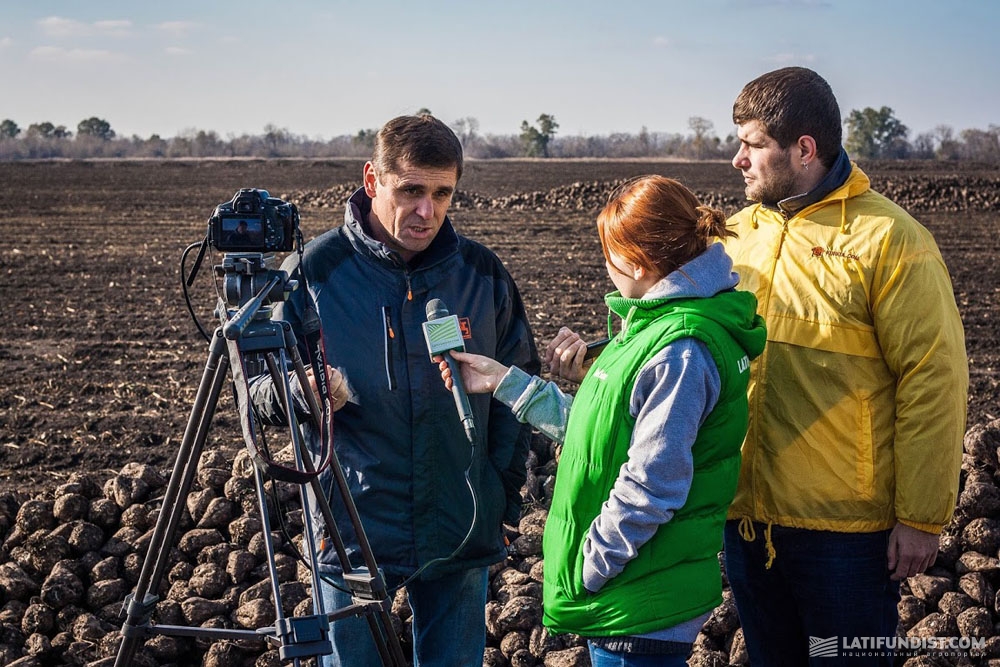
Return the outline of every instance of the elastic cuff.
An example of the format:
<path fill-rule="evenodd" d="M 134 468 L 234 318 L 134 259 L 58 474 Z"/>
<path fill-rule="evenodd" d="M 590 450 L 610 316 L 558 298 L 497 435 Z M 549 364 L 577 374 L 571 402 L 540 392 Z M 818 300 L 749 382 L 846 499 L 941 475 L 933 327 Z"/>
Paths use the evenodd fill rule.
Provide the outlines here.
<path fill-rule="evenodd" d="M 608 579 L 600 574 L 589 562 L 585 557 L 583 564 L 582 571 L 582 579 L 584 587 L 590 593 L 597 593 L 607 583 Z"/>
<path fill-rule="evenodd" d="M 516 366 L 510 366 L 507 372 L 500 381 L 494 390 L 493 395 L 500 402 L 512 408 L 521 396 L 530 385 L 532 376 Z"/>
<path fill-rule="evenodd" d="M 930 534 L 939 535 L 942 531 L 944 526 L 938 524 L 922 523 L 900 518 L 897 517 L 897 521 L 907 526 Z"/>

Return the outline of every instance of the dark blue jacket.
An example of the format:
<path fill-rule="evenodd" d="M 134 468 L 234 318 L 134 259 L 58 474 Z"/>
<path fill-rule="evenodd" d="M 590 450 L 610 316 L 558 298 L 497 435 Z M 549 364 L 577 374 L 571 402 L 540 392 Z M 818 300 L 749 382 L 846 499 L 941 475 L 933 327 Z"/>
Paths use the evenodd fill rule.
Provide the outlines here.
<path fill-rule="evenodd" d="M 448 218 L 429 248 L 408 264 L 366 232 L 370 200 L 361 188 L 348 201 L 344 225 L 330 230 L 306 245 L 300 267 L 298 255 L 289 255 L 282 268 L 303 284 L 275 308 L 274 318 L 289 321 L 296 335 L 304 362 L 309 365 L 302 325 L 307 299 L 317 303 L 327 363 L 343 372 L 351 392 L 346 406 L 334 414 L 334 445 L 378 565 L 389 575 L 406 576 L 428 561 L 450 555 L 473 525 L 474 505 L 464 474 L 468 466 L 478 505 L 472 536 L 455 559 L 430 567 L 424 574 L 431 577 L 496 562 L 505 556 L 501 522 L 517 524 L 531 429 L 488 394 L 469 396 L 479 438 L 473 453 L 460 421 L 451 392 L 445 388 L 436 365 L 430 361 L 422 330 L 428 300 L 437 298 L 467 325 L 465 349 L 537 373 L 541 365 L 516 284 L 496 256 L 482 245 L 458 235 Z M 265 421 L 284 421 L 269 375 L 255 379 L 251 391 L 255 408 Z M 335 493 L 330 501 L 338 527 L 358 567 L 356 535 Z M 339 571 L 339 563 L 328 542 L 320 557 L 324 569 Z M 308 444 L 315 451 L 319 438 L 310 424 L 303 420 Z M 332 480 L 328 473 L 322 479 L 329 496 Z M 316 514 L 314 524 L 324 525 Z"/>

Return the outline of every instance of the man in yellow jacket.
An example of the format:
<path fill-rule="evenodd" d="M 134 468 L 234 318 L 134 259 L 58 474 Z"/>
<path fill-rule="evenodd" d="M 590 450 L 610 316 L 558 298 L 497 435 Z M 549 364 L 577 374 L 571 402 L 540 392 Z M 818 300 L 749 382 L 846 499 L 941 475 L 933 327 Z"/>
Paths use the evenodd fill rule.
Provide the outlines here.
<path fill-rule="evenodd" d="M 753 666 L 892 664 L 891 650 L 850 652 L 853 637 L 895 637 L 899 581 L 924 571 L 936 560 L 939 532 L 951 518 L 957 494 L 966 412 L 968 369 L 963 330 L 948 271 L 931 234 L 898 205 L 871 189 L 868 177 L 843 151 L 840 110 L 829 84 L 812 70 L 792 66 L 765 74 L 744 86 L 732 109 L 741 145 L 732 163 L 744 175 L 747 199 L 755 202 L 730 219 L 739 236 L 726 242 L 744 288 L 755 293 L 769 332 L 764 353 L 753 363 L 749 395 L 750 415 L 737 494 L 729 513 L 725 537 L 726 565 Z"/>

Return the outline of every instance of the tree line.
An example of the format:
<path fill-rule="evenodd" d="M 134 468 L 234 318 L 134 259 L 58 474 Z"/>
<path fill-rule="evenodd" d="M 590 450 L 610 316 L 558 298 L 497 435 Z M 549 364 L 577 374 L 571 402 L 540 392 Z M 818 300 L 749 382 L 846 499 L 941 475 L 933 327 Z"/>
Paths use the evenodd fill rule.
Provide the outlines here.
<path fill-rule="evenodd" d="M 23 130 L 11 119 L 0 120 L 0 160 L 63 158 L 120 158 L 283 157 L 328 158 L 345 157 L 366 158 L 371 155 L 377 129 L 364 128 L 355 133 L 324 140 L 308 138 L 268 123 L 260 135 L 230 135 L 223 140 L 215 131 L 188 130 L 166 139 L 154 134 L 147 138 L 118 136 L 106 120 L 94 116 L 79 122 L 75 134 L 64 126 L 46 122 L 33 123 Z M 554 115 L 541 113 L 534 123 L 524 120 L 517 135 L 480 134 L 478 120 L 471 116 L 458 119 L 451 123 L 469 158 L 508 158 L 512 157 L 619 158 L 658 157 L 699 160 L 731 159 L 740 145 L 734 132 L 720 139 L 711 121 L 697 116 L 688 119 L 688 134 L 651 132 L 644 126 L 636 133 L 617 133 L 595 136 L 557 136 L 559 125 Z M 1000 125 L 991 124 L 986 130 L 967 129 L 957 133 L 945 124 L 909 139 L 910 132 L 889 107 L 852 110 L 845 119 L 845 148 L 853 159 L 937 159 L 1000 163 Z M 431 113 L 426 107 L 416 113 Z"/>

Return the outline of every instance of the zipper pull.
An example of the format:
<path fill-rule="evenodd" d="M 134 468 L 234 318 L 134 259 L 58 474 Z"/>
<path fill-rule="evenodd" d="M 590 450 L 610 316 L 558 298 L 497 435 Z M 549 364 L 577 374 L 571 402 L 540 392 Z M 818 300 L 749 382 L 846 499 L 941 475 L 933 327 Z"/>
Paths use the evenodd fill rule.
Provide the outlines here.
<path fill-rule="evenodd" d="M 391 319 L 387 308 L 383 310 L 385 323 L 387 334 L 390 339 L 394 339 L 395 337 L 394 331 L 391 324 Z"/>
<path fill-rule="evenodd" d="M 383 306 L 382 309 L 384 324 L 384 360 L 388 390 L 393 392 L 396 388 L 396 381 L 393 368 L 393 353 L 391 341 L 395 338 L 395 333 L 392 324 L 391 310 L 389 306 Z"/>

